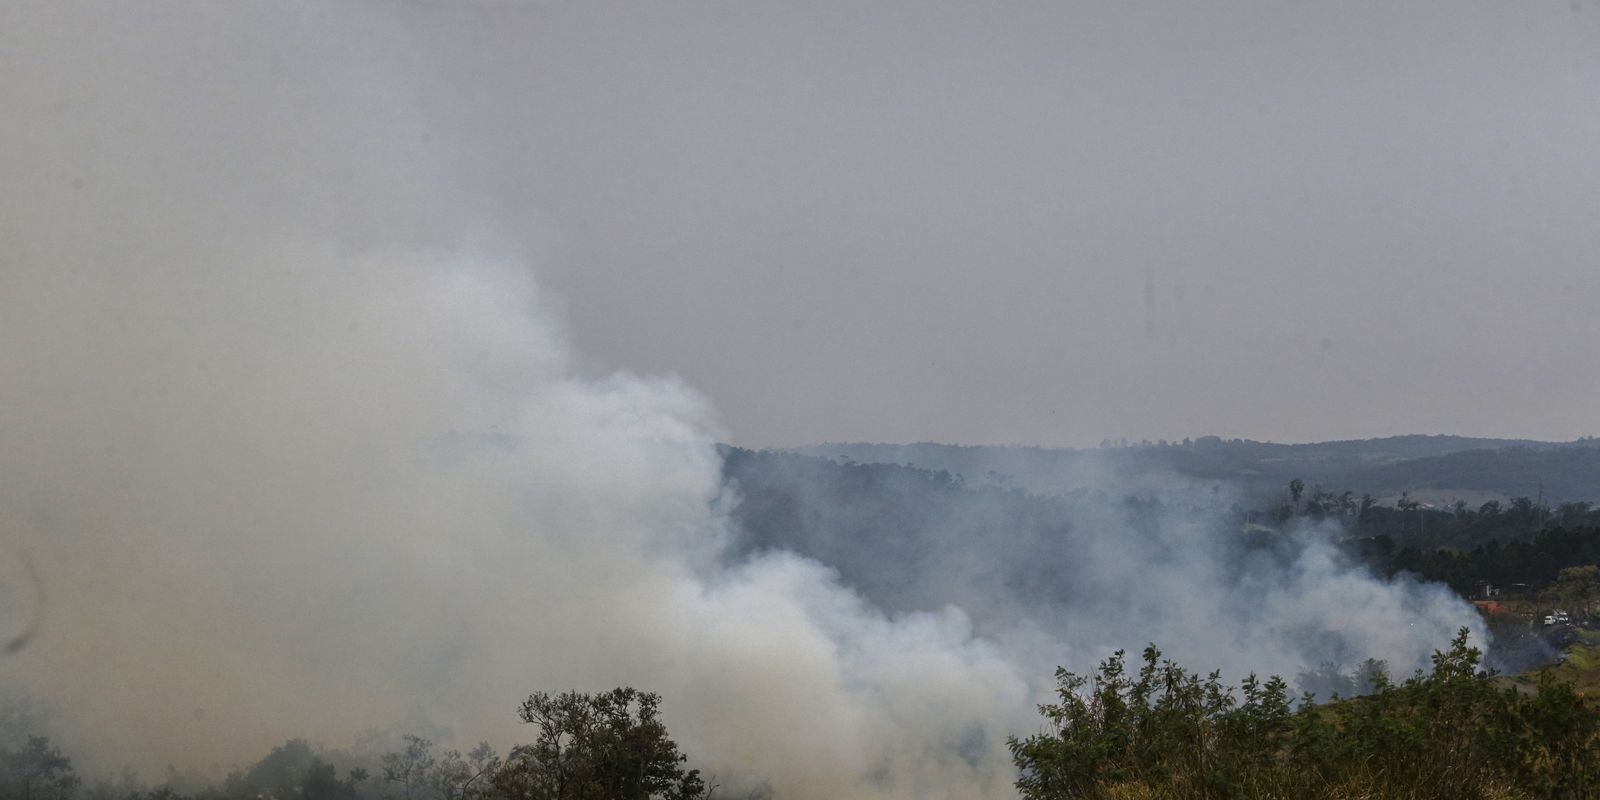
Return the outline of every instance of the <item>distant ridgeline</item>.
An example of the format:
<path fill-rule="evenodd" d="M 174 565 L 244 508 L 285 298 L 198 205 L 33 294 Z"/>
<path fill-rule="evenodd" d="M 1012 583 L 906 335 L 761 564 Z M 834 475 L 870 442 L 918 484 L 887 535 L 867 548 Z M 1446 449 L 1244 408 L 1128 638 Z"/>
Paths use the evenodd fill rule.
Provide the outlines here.
<path fill-rule="evenodd" d="M 1459 497 L 1475 506 L 1488 500 L 1526 496 L 1547 502 L 1600 501 L 1600 440 L 1586 438 L 1564 444 L 1526 440 L 1414 435 L 1373 439 L 1301 444 L 1277 444 L 1207 436 L 1175 442 L 1107 442 L 1095 449 L 1058 449 L 1017 446 L 965 446 L 928 443 L 904 444 L 837 443 L 798 448 L 791 452 L 865 463 L 903 464 L 961 475 L 970 483 L 993 483 L 1043 494 L 1056 494 L 1084 488 L 1099 489 L 1118 495 L 1182 482 L 1219 484 L 1255 501 L 1277 495 L 1290 480 L 1387 500 L 1407 492 L 1425 502 L 1450 502 Z"/>
<path fill-rule="evenodd" d="M 1010 585 L 1065 600 L 1059 579 L 1072 557 L 1072 521 L 1091 509 L 1111 509 L 1132 525 L 1159 515 L 1233 519 L 1245 548 L 1268 546 L 1274 534 L 1305 523 L 1336 523 L 1346 550 L 1384 576 L 1410 571 L 1469 596 L 1481 583 L 1546 585 L 1566 567 L 1600 562 L 1600 508 L 1585 498 L 1600 497 L 1600 442 L 1590 439 L 1564 444 L 1435 436 L 1409 436 L 1375 440 L 1288 445 L 1208 438 L 1174 444 L 1111 446 L 1098 450 L 914 445 L 834 444 L 781 452 L 725 448 L 725 477 L 739 486 L 743 500 L 735 513 L 745 549 L 791 549 L 838 567 L 847 581 L 887 608 L 936 606 L 952 598 L 927 578 L 929 553 L 994 560 Z M 1428 503 L 1418 498 L 1455 492 L 1491 497 L 1477 502 Z M 1244 493 L 1225 490 L 1243 483 Z"/>
<path fill-rule="evenodd" d="M 970 612 L 981 626 L 988 615 L 1000 620 L 1016 610 L 998 601 L 1005 599 L 1030 606 L 1091 606 L 1128 587 L 1104 585 L 1116 579 L 1095 570 L 1114 558 L 1106 553 L 1109 539 L 1122 543 L 1115 558 L 1159 560 L 1163 537 L 1158 530 L 1189 522 L 1210 524 L 1220 516 L 1244 520 L 1243 512 L 1208 494 L 1181 498 L 1123 497 L 1090 490 L 1051 496 L 969 481 L 951 472 L 897 464 L 844 462 L 786 452 L 724 448 L 724 477 L 740 496 L 732 515 L 739 534 L 731 555 L 782 549 L 815 559 L 837 570 L 844 582 L 881 607 L 893 611 L 931 610 L 954 604 Z M 1268 537 L 1223 536 L 1206 546 L 1226 568 L 1245 569 L 1251 550 L 1271 550 L 1276 543 Z"/>
<path fill-rule="evenodd" d="M 893 464 L 846 463 L 791 453 L 724 448 L 724 477 L 740 494 L 733 516 L 740 534 L 733 554 L 783 549 L 814 558 L 839 570 L 844 581 L 884 608 L 899 611 L 926 609 L 994 596 L 996 587 L 964 586 L 951 581 L 949 571 L 938 569 L 933 560 L 988 563 L 995 580 L 1005 581 L 1010 591 L 1062 600 L 1072 590 L 1058 579 L 1075 537 L 1071 517 L 1076 498 L 1037 495 L 993 486 L 971 485 L 950 472 Z"/>

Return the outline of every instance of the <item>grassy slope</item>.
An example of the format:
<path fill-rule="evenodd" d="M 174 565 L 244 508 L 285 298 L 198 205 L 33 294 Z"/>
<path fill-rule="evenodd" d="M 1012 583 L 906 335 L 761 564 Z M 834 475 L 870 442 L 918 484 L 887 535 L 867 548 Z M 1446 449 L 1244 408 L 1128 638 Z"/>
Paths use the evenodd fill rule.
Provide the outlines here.
<path fill-rule="evenodd" d="M 1579 694 L 1592 698 L 1600 698 L 1600 631 L 1588 630 L 1578 630 L 1576 641 L 1564 651 L 1564 657 L 1561 661 L 1543 668 L 1520 674 L 1513 679 L 1520 688 L 1529 688 L 1536 686 L 1541 676 L 1547 676 L 1561 682 L 1571 683 Z"/>

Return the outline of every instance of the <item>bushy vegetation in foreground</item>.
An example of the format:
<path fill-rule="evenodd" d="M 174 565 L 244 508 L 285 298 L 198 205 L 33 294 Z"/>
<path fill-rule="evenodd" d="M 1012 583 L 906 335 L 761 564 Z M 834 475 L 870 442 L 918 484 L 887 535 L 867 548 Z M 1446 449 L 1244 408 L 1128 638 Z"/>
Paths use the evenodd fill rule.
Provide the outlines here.
<path fill-rule="evenodd" d="M 1320 798 L 1324 800 L 1600 800 L 1600 709 L 1546 671 L 1538 685 L 1514 684 L 1480 668 L 1480 655 L 1463 628 L 1446 651 L 1434 653 L 1432 669 L 1395 684 L 1373 660 L 1363 676 L 1346 676 L 1339 684 L 1368 694 L 1318 703 L 1309 695 L 1292 698 L 1285 680 L 1247 678 L 1236 687 L 1222 684 L 1219 674 L 1191 674 L 1149 646 L 1133 668 L 1120 650 L 1088 677 L 1058 669 L 1058 702 L 1040 707 L 1049 726 L 1038 734 L 1008 742 L 1020 773 L 1016 785 L 1023 800 L 1225 800 L 1232 798 Z M 591 695 L 535 693 L 520 708 L 520 717 L 537 731 L 536 739 L 500 757 L 485 743 L 466 755 L 409 735 L 402 750 L 385 753 L 367 768 L 346 762 L 344 776 L 303 741 L 295 739 L 216 786 L 182 786 L 177 775 L 157 789 L 80 782 L 68 758 L 41 736 L 0 746 L 0 800 L 579 800 L 704 800 L 715 793 L 666 733 L 655 694 L 619 689 Z"/>
<path fill-rule="evenodd" d="M 372 770 L 353 766 L 341 778 L 334 764 L 324 760 L 303 740 L 290 740 L 248 769 L 236 771 L 219 785 L 177 788 L 176 784 L 193 783 L 173 774 L 166 785 L 152 789 L 138 786 L 131 776 L 121 786 L 102 782 L 84 787 L 68 758 L 45 737 L 33 736 L 16 748 L 0 746 L 0 800 L 705 800 L 712 790 L 695 770 L 685 768 L 686 757 L 668 735 L 659 713 L 660 696 L 626 687 L 599 693 L 535 693 L 519 708 L 520 719 L 537 730 L 537 738 L 500 757 L 485 742 L 467 754 L 441 749 L 422 737 L 406 736 L 404 749 L 383 754 Z"/>
<path fill-rule="evenodd" d="M 1144 798 L 1600 798 L 1600 710 L 1586 703 L 1569 685 L 1546 681 L 1531 693 L 1501 686 L 1492 673 L 1479 670 L 1481 651 L 1468 646 L 1465 628 L 1447 650 L 1433 655 L 1433 669 L 1396 684 L 1380 673 L 1370 676 L 1375 691 L 1363 697 L 1293 704 L 1283 680 L 1246 678 L 1235 693 L 1214 673 L 1202 678 L 1164 659 L 1153 646 L 1146 649 L 1137 673 L 1130 674 L 1121 652 L 1101 664 L 1092 678 L 1058 670 L 1058 703 L 1040 707 L 1049 730 L 1009 742 L 1021 775 L 1017 784 L 1025 800 Z"/>

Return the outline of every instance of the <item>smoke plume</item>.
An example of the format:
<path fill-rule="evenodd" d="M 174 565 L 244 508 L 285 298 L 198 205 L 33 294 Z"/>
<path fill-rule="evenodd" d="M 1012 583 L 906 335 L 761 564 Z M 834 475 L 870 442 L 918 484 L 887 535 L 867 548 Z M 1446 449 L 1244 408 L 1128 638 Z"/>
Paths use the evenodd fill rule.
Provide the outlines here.
<path fill-rule="evenodd" d="M 0 130 L 0 527 L 7 558 L 6 639 L 39 624 L 30 642 L 0 663 L 6 681 L 48 700 L 100 766 L 228 768 L 293 735 L 336 742 L 409 716 L 445 725 L 458 737 L 519 741 L 514 705 L 533 690 L 633 686 L 663 693 L 670 729 L 699 764 L 734 785 L 768 783 L 781 797 L 1001 797 L 1011 792 L 1004 736 L 1034 728 L 1033 706 L 1056 662 L 1084 667 L 1126 638 L 1176 640 L 1241 669 L 1304 664 L 1306 650 L 1283 636 L 1345 626 L 1359 651 L 1411 664 L 1467 616 L 1439 592 L 1375 582 L 1312 546 L 1262 574 L 1227 572 L 1201 536 L 1142 543 L 1099 536 L 1070 579 L 1116 589 L 1131 624 L 1112 632 L 1061 602 L 1043 619 L 1019 601 L 1012 621 L 956 603 L 889 609 L 848 586 L 831 566 L 789 551 L 727 559 L 734 494 L 722 484 L 716 419 L 706 399 L 676 380 L 599 372 L 573 354 L 553 300 L 542 295 L 528 267 L 553 256 L 527 212 L 453 179 L 463 155 L 423 134 L 458 122 L 433 120 L 406 95 L 419 11 L 306 3 L 61 5 L 39 2 L 0 8 L 0 97 L 8 111 Z M 1242 597 L 1271 611 L 1241 612 Z"/>

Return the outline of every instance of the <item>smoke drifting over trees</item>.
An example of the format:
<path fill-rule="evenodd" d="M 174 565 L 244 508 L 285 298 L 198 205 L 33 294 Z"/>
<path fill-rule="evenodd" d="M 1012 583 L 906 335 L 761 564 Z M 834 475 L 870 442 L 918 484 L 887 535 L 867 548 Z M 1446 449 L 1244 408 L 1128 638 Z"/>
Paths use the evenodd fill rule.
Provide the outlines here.
<path fill-rule="evenodd" d="M 1379 581 L 1334 543 L 1338 523 L 1294 525 L 1288 534 L 1242 535 L 1232 497 L 1170 480 L 1165 491 L 1137 497 L 1112 497 L 1097 492 L 1045 497 L 991 487 L 968 488 L 957 476 L 890 464 L 841 464 L 805 456 L 732 450 L 724 468 L 743 498 L 734 515 L 741 532 L 736 552 L 795 551 L 837 568 L 847 584 L 881 607 L 905 613 L 955 605 L 985 634 L 1016 645 L 1040 636 L 1040 657 L 1092 662 L 1116 648 L 1155 640 L 1184 660 L 1201 661 L 1241 675 L 1252 670 L 1292 676 L 1306 666 L 1334 663 L 1350 667 L 1367 658 L 1390 660 L 1405 671 L 1424 664 L 1433 642 L 1449 640 L 1454 625 L 1473 624 L 1471 609 L 1441 585 L 1423 585 L 1404 576 Z M 1159 482 L 1161 475 L 1143 475 L 1143 483 Z"/>
<path fill-rule="evenodd" d="M 200 6 L 131 14 L 111 5 L 48 16 L 29 4 L 0 10 L 0 42 L 33 70 L 0 74 L 9 122 L 0 129 L 0 517 L 8 559 L 28 559 L 48 592 L 38 636 L 0 666 L 10 691 L 45 698 L 84 766 L 224 770 L 294 736 L 341 743 L 364 729 L 425 721 L 456 737 L 517 741 L 513 703 L 535 689 L 640 686 L 662 694 L 675 738 L 726 785 L 767 785 L 782 797 L 1008 797 L 1014 777 L 1005 736 L 1029 729 L 1055 664 L 1091 665 L 1113 648 L 1156 638 L 1178 655 L 1236 669 L 1291 671 L 1326 658 L 1379 657 L 1405 670 L 1470 619 L 1470 610 L 1438 588 L 1373 579 L 1310 537 L 1258 562 L 1234 563 L 1211 529 L 1177 514 L 1131 522 L 1122 514 L 936 487 L 863 520 L 829 518 L 827 494 L 794 501 L 824 515 L 810 536 L 873 536 L 890 516 L 921 550 L 878 561 L 815 537 L 751 548 L 733 519 L 741 489 L 725 483 L 717 420 L 708 400 L 676 379 L 593 373 L 567 342 L 560 315 L 529 273 L 545 255 L 496 240 L 497 212 L 459 197 L 451 157 L 421 158 L 410 148 L 417 125 L 384 37 L 406 33 L 381 14 L 340 15 L 307 3 L 283 14 Z M 6 605 L 6 637 L 26 627 L 35 612 Z M 1070 547 L 1053 539 L 1055 514 L 1070 523 Z M 235 83 L 262 90 L 235 98 Z"/>

